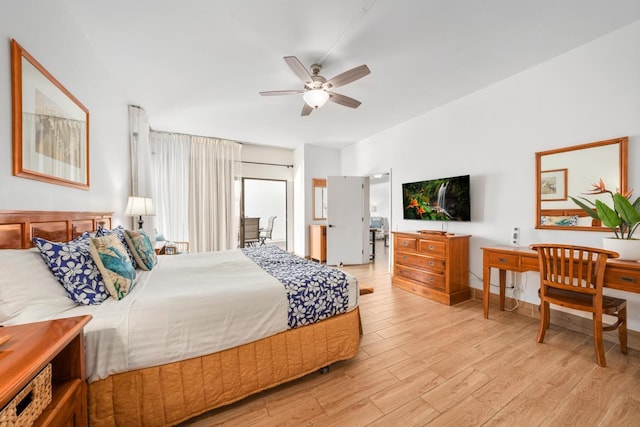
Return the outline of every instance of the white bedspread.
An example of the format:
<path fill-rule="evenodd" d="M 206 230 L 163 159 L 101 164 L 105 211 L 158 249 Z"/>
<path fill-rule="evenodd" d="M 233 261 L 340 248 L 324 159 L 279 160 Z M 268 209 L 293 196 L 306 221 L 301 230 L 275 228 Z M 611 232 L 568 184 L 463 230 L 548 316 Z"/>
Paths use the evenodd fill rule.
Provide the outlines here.
<path fill-rule="evenodd" d="M 159 257 L 158 265 L 150 272 L 138 271 L 138 282 L 130 294 L 120 302 L 110 298 L 98 306 L 79 306 L 66 311 L 55 317 L 64 317 L 86 314 L 93 314 L 93 320 L 85 327 L 87 379 L 94 381 L 116 373 L 173 362 L 216 352 L 272 335 L 287 330 L 287 297 L 283 285 L 249 259 L 239 250 Z M 349 280 L 349 311 L 357 306 L 359 296 L 357 281 L 348 274 Z"/>

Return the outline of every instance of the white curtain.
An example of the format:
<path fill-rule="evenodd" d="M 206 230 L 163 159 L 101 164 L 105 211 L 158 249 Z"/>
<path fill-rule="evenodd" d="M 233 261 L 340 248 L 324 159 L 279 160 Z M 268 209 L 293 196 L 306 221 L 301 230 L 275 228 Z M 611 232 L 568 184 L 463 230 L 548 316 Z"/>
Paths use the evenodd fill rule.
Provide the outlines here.
<path fill-rule="evenodd" d="M 236 181 L 241 176 L 240 167 L 241 144 L 235 142 L 201 137 L 193 137 L 191 147 L 190 180 L 190 205 L 189 226 L 190 243 L 196 251 L 208 251 L 230 249 L 238 246 L 239 220 L 239 198 L 236 194 Z"/>
<path fill-rule="evenodd" d="M 178 241 L 189 241 L 189 167 L 191 144 L 191 137 L 187 135 L 162 133 L 150 131 L 150 140 L 152 152 L 152 170 L 155 187 L 153 198 L 156 210 L 156 228 L 167 240 Z"/>
<path fill-rule="evenodd" d="M 239 187 L 238 183 L 241 178 L 241 144 L 236 142 L 196 136 L 150 131 L 150 139 L 153 152 L 152 159 L 153 179 L 155 183 L 154 200 L 157 228 L 167 239 L 178 241 L 189 241 L 191 252 L 223 250 L 236 248 L 238 244 L 240 201 Z"/>
<path fill-rule="evenodd" d="M 131 151 L 131 191 L 130 196 L 150 197 L 154 197 L 154 183 L 151 162 L 151 148 L 149 140 L 150 129 L 148 119 L 145 111 L 139 107 L 129 105 L 129 135 Z M 144 217 L 144 231 L 150 236 L 154 236 L 153 232 L 155 227 L 155 217 Z"/>

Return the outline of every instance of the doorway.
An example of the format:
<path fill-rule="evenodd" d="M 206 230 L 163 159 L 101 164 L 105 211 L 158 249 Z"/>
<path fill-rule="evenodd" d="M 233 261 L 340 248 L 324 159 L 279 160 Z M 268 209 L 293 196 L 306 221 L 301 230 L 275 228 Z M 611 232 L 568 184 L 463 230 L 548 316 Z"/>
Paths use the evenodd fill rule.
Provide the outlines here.
<path fill-rule="evenodd" d="M 372 262 L 379 264 L 386 264 L 390 267 L 390 254 L 391 242 L 390 225 L 392 221 L 391 214 L 391 171 L 369 175 L 370 191 L 369 190 L 370 206 L 370 229 L 377 231 L 371 233 L 372 241 Z"/>
<path fill-rule="evenodd" d="M 242 203 L 240 239 L 240 246 L 274 245 L 288 251 L 287 230 L 287 180 L 276 180 L 249 178 L 242 178 Z M 252 224 L 258 223 L 259 233 L 256 241 Z M 245 227 L 245 223 L 252 226 Z M 251 232 L 251 236 L 244 235 Z"/>

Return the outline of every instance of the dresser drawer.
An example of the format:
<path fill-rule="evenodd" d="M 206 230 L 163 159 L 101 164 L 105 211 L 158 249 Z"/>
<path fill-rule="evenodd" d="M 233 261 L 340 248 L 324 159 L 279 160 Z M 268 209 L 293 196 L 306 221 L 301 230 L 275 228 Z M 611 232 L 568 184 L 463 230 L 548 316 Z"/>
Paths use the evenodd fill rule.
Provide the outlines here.
<path fill-rule="evenodd" d="M 425 240 L 419 240 L 419 252 L 422 253 L 436 256 L 445 257 L 446 255 L 446 243 L 444 242 Z"/>
<path fill-rule="evenodd" d="M 401 250 L 410 250 L 415 251 L 417 247 L 417 239 L 408 237 L 397 236 L 396 239 L 396 249 Z"/>
<path fill-rule="evenodd" d="M 605 286 L 617 289 L 634 292 L 640 292 L 640 270 L 632 271 L 608 265 L 605 271 L 605 275 L 604 280 Z"/>
<path fill-rule="evenodd" d="M 396 262 L 405 266 L 421 268 L 435 273 L 442 274 L 445 272 L 446 263 L 445 259 L 427 257 L 416 254 L 397 252 L 396 258 Z"/>
<path fill-rule="evenodd" d="M 394 273 L 402 277 L 420 282 L 425 285 L 432 287 L 443 289 L 445 288 L 445 279 L 443 275 L 438 274 L 412 268 L 400 265 L 396 265 Z"/>
<path fill-rule="evenodd" d="M 518 270 L 518 256 L 510 254 L 490 253 L 489 260 L 491 266 L 502 269 L 509 269 Z"/>

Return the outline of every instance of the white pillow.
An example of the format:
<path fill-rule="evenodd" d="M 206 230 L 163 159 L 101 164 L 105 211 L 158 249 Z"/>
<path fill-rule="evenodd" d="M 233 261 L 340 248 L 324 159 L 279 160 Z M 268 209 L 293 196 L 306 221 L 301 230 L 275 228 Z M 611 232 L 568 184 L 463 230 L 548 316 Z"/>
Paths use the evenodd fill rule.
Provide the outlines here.
<path fill-rule="evenodd" d="M 0 292 L 0 324 L 6 325 L 44 320 L 48 319 L 57 314 L 76 306 L 74 302 L 70 300 L 65 291 L 48 269 L 37 248 L 17 250 L 11 249 L 0 250 Z"/>

